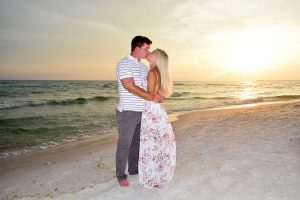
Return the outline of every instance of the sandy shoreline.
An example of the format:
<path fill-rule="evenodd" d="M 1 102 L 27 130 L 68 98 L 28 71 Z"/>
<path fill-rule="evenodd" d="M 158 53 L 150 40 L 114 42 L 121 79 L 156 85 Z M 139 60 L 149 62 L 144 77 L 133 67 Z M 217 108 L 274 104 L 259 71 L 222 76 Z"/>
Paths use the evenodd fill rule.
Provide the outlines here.
<path fill-rule="evenodd" d="M 130 188 L 120 188 L 115 179 L 114 158 L 117 139 L 116 133 L 106 136 L 95 137 L 85 140 L 42 151 L 0 160 L 0 198 L 5 199 L 297 199 L 300 195 L 300 101 L 291 103 L 259 105 L 253 107 L 198 111 L 178 116 L 179 120 L 172 123 L 177 141 L 177 167 L 174 179 L 167 188 L 150 190 L 142 188 L 138 185 L 137 176 L 130 176 L 129 180 L 131 184 Z"/>

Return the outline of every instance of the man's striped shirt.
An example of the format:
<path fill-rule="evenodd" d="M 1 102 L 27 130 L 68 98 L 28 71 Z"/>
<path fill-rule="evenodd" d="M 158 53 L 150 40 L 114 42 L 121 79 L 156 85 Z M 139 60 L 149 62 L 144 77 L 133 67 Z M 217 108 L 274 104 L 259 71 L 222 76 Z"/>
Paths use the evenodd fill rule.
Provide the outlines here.
<path fill-rule="evenodd" d="M 122 59 L 121 59 L 116 68 L 116 73 L 117 77 L 119 94 L 120 98 L 119 99 L 119 103 L 117 109 L 121 112 L 124 110 L 134 111 L 138 112 L 142 112 L 143 111 L 144 101 L 143 99 L 127 91 L 123 86 L 120 80 L 124 78 L 132 77 L 134 79 L 135 85 L 139 86 L 139 87 L 143 88 L 143 82 L 146 78 L 149 70 L 148 66 L 147 66 L 140 61 L 137 60 L 137 59 L 130 55 L 129 55 Z M 145 90 L 148 88 L 144 88 Z"/>

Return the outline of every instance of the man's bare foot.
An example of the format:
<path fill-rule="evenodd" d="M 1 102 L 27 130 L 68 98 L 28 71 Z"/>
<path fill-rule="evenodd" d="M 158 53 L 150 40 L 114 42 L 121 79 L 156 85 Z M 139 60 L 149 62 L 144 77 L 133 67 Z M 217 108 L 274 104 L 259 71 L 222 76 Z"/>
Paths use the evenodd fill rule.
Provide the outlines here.
<path fill-rule="evenodd" d="M 127 179 L 122 179 L 118 181 L 120 186 L 123 187 L 128 187 L 129 185 L 129 183 Z"/>

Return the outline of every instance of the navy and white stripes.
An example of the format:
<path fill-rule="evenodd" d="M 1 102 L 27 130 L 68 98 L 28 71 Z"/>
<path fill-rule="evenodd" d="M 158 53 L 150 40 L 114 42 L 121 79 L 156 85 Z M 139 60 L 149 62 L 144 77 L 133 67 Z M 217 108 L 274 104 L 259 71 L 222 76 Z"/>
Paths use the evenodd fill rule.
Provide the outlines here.
<path fill-rule="evenodd" d="M 118 84 L 119 96 L 120 96 L 119 100 L 119 104 L 117 108 L 121 113 L 124 110 L 128 110 L 132 111 L 141 112 L 143 111 L 144 104 L 144 100 L 143 99 L 128 92 L 123 86 L 120 80 L 124 78 L 132 77 L 134 80 L 136 85 L 142 88 L 143 88 L 143 81 L 146 79 L 149 69 L 147 66 L 140 61 L 130 55 L 129 55 L 122 59 L 121 59 L 116 68 L 116 72 Z M 145 90 L 148 88 L 144 88 Z"/>

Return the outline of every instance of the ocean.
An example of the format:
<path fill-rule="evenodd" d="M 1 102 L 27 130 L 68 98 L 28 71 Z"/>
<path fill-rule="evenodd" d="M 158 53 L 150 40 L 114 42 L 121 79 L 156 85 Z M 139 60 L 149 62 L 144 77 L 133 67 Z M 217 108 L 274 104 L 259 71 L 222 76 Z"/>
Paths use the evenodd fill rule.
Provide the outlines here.
<path fill-rule="evenodd" d="M 62 144 L 86 138 L 95 135 L 111 134 L 117 130 L 115 115 L 115 110 L 118 103 L 118 94 L 116 81 L 22 81 L 0 80 L 0 158 L 5 158 L 30 152 L 53 147 Z M 262 80 L 253 82 L 174 82 L 174 91 L 171 97 L 165 100 L 164 104 L 168 114 L 188 111 L 265 102 L 276 102 L 283 101 L 300 100 L 300 81 L 267 81 Z"/>

